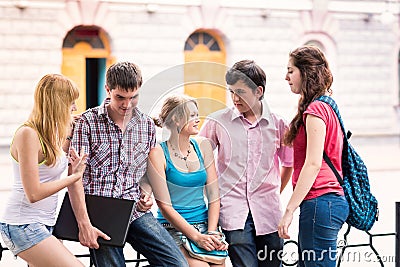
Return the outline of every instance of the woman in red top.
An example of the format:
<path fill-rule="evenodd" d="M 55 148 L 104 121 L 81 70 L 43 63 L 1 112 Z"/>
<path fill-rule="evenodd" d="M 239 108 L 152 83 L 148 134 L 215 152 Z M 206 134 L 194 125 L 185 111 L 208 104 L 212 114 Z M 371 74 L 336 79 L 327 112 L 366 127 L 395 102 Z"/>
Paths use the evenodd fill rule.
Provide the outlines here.
<path fill-rule="evenodd" d="M 318 101 L 313 101 L 319 96 L 332 94 L 331 86 L 333 79 L 328 63 L 324 55 L 316 46 L 302 46 L 290 53 L 286 77 L 292 92 L 300 95 L 297 113 L 291 123 L 290 128 L 285 137 L 285 143 L 294 147 L 294 163 L 293 184 L 294 190 L 278 227 L 279 235 L 283 238 L 289 238 L 288 229 L 292 221 L 294 211 L 300 206 L 299 231 L 298 241 L 299 245 L 299 266 L 336 266 L 337 235 L 348 215 L 348 205 L 341 187 L 334 174 L 323 159 L 323 151 L 325 151 L 338 171 L 342 170 L 341 162 L 343 142 L 343 136 L 337 116 L 328 104 Z"/>

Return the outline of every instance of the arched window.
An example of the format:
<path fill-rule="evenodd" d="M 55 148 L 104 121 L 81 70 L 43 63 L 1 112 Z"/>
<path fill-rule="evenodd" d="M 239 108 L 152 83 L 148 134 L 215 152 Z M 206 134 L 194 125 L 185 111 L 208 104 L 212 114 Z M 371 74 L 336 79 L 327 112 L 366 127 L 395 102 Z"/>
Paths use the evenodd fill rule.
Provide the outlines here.
<path fill-rule="evenodd" d="M 311 40 L 307 42 L 306 41 L 305 45 L 312 45 L 318 47 L 320 50 L 321 48 L 321 51 L 325 53 L 325 51 L 326 53 L 325 48 L 322 43 L 316 40 Z"/>
<path fill-rule="evenodd" d="M 185 84 L 184 89 L 185 93 L 197 99 L 199 103 L 199 113 L 201 117 L 209 115 L 210 113 L 223 108 L 226 106 L 226 85 L 225 81 L 226 63 L 226 56 L 223 42 L 218 32 L 211 30 L 198 30 L 191 34 L 187 39 L 184 46 L 185 65 L 184 70 L 184 76 Z"/>
<path fill-rule="evenodd" d="M 104 44 L 99 35 L 100 31 L 101 30 L 97 27 L 87 26 L 81 26 L 73 29 L 69 32 L 68 33 L 64 40 L 63 44 L 63 48 L 73 48 L 77 43 L 81 42 L 85 42 L 89 44 L 92 48 L 97 49 L 103 49 L 105 48 Z"/>
<path fill-rule="evenodd" d="M 107 35 L 100 27 L 94 26 L 77 26 L 68 32 L 63 41 L 63 56 L 62 73 L 76 82 L 80 91 L 80 96 L 77 101 L 78 113 L 90 108 L 99 105 L 104 99 L 106 95 L 104 86 L 105 82 L 105 73 L 107 66 L 111 65 L 114 61 L 110 51 L 109 42 Z"/>
<path fill-rule="evenodd" d="M 221 51 L 220 47 L 217 40 L 212 36 L 206 32 L 195 32 L 188 38 L 185 44 L 185 51 L 189 51 L 193 50 L 196 46 L 200 45 L 204 45 L 205 46 L 211 51 Z"/>

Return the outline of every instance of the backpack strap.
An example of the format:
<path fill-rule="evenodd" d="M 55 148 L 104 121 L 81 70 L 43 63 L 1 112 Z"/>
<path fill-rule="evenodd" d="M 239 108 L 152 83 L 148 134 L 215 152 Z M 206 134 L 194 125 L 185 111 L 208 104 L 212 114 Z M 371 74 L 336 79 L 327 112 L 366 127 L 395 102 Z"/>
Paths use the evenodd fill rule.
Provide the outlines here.
<path fill-rule="evenodd" d="M 335 167 L 334 166 L 327 154 L 326 154 L 324 150 L 323 155 L 323 157 L 325 161 L 332 170 L 334 173 L 340 185 L 343 186 L 344 182 L 342 178 Z"/>
<path fill-rule="evenodd" d="M 329 96 L 324 95 L 319 97 L 315 100 L 323 102 L 331 106 L 331 107 L 337 116 L 338 119 L 340 123 L 340 125 L 344 135 L 344 141 L 348 143 L 348 139 L 351 137 L 351 133 L 349 130 L 346 135 L 345 133 L 346 133 L 343 121 L 342 120 L 339 110 L 335 101 Z M 344 183 L 342 178 L 337 170 L 326 153 L 327 152 L 323 151 L 323 158 L 335 175 L 340 185 L 343 185 Z"/>
<path fill-rule="evenodd" d="M 346 139 L 346 141 L 350 138 L 352 134 L 351 131 L 347 131 L 347 134 L 344 133 L 346 133 L 345 127 L 338 108 L 336 102 L 329 96 L 324 95 L 322 96 L 321 96 L 316 99 L 315 100 L 323 102 L 331 106 L 338 118 L 343 134 L 345 134 Z"/>
<path fill-rule="evenodd" d="M 339 110 L 336 103 L 333 99 L 332 97 L 324 95 L 321 96 L 316 99 L 317 100 L 323 102 L 331 106 L 331 107 L 337 116 L 340 123 L 341 128 L 344 134 L 346 133 L 346 132 L 343 121 L 340 114 Z"/>

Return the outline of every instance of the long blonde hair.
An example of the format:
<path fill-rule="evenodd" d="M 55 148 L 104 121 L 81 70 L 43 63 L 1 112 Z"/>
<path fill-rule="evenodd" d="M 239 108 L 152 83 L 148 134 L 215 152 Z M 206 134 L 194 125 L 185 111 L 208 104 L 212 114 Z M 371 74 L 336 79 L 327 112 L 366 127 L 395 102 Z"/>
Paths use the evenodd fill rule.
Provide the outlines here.
<path fill-rule="evenodd" d="M 71 105 L 79 96 L 79 91 L 75 83 L 63 75 L 57 74 L 46 74 L 39 82 L 36 87 L 34 95 L 34 106 L 29 118 L 26 122 L 25 125 L 35 129 L 44 145 L 44 159 L 46 165 L 51 166 L 55 164 L 58 156 L 60 156 L 62 152 L 62 145 L 65 141 L 68 135 L 69 127 L 71 123 Z"/>

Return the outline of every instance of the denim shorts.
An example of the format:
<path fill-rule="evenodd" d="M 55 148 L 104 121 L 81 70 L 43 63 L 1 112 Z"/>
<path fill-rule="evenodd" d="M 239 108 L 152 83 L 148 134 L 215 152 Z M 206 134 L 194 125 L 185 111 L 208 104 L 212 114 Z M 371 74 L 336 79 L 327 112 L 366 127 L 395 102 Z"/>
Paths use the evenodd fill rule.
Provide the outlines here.
<path fill-rule="evenodd" d="M 3 240 L 8 249 L 16 256 L 21 252 L 28 249 L 42 241 L 52 235 L 53 227 L 45 225 L 41 223 L 35 223 L 20 225 L 12 225 L 4 223 L 0 223 L 0 232 Z"/>
<path fill-rule="evenodd" d="M 183 245 L 182 238 L 183 234 L 179 231 L 174 228 L 171 224 L 167 223 L 161 223 L 161 224 L 169 233 L 173 238 L 177 245 L 179 246 Z M 195 223 L 191 224 L 196 230 L 203 234 L 207 233 L 208 231 L 208 224 L 205 222 L 201 222 L 203 223 Z"/>

